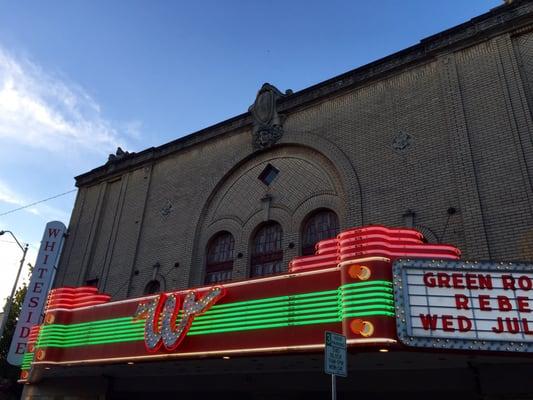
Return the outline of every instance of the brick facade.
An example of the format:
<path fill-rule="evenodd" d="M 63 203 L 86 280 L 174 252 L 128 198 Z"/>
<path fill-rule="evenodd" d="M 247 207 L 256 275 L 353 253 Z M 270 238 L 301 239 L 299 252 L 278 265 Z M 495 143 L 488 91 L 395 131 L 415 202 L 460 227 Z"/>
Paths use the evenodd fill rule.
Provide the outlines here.
<path fill-rule="evenodd" d="M 371 224 L 418 227 L 432 241 L 450 243 L 462 249 L 464 259 L 518 260 L 533 261 L 533 125 L 532 121 L 533 91 L 533 2 L 516 1 L 428 39 L 409 49 L 278 100 L 278 110 L 285 115 L 283 138 L 267 150 L 254 151 L 252 144 L 252 120 L 249 112 L 167 144 L 130 155 L 77 177 L 79 190 L 55 286 L 80 285 L 97 278 L 99 289 L 119 299 L 141 295 L 146 284 L 155 277 L 166 291 L 198 285 L 204 281 L 206 243 L 219 231 L 229 231 L 235 239 L 234 279 L 246 278 L 250 272 L 250 243 L 254 230 L 267 219 L 279 222 L 283 229 L 284 265 L 301 250 L 301 224 L 312 211 L 326 207 L 337 213 L 341 228 Z M 256 178 L 269 162 L 281 172 L 269 187 Z"/>

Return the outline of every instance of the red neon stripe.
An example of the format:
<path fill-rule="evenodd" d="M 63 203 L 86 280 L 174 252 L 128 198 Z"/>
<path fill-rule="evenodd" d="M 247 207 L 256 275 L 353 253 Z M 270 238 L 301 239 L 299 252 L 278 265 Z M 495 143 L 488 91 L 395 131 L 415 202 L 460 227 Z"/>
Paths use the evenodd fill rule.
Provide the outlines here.
<path fill-rule="evenodd" d="M 381 234 L 386 235 L 392 237 L 410 237 L 423 240 L 423 235 L 419 232 L 413 229 L 392 228 L 388 228 L 384 226 L 380 225 L 376 225 L 372 226 L 368 226 L 363 228 L 358 228 L 346 230 L 340 233 L 337 238 L 341 240 L 346 238 L 368 234 Z"/>
<path fill-rule="evenodd" d="M 97 293 L 98 289 L 96 287 L 90 286 L 83 286 L 81 287 L 64 287 L 51 290 L 51 295 L 58 294 L 79 294 L 86 293 L 88 294 L 93 293 Z"/>
<path fill-rule="evenodd" d="M 304 267 L 308 266 L 310 267 L 316 265 L 322 265 L 323 267 L 327 267 L 336 266 L 339 261 L 339 257 L 337 253 L 333 255 L 321 255 L 298 257 L 294 258 L 289 264 L 289 269 L 292 271 Z"/>
<path fill-rule="evenodd" d="M 322 254 L 328 254 L 335 253 L 337 250 L 338 244 L 338 240 L 339 239 L 335 238 L 334 239 L 330 239 L 319 241 L 315 246 L 315 252 L 317 255 Z"/>
<path fill-rule="evenodd" d="M 55 296 L 49 300 L 49 304 L 52 304 L 56 302 L 69 303 L 74 304 L 78 302 L 93 301 L 106 301 L 110 299 L 110 296 L 105 294 L 90 294 L 92 295 L 69 296 L 62 295 L 60 296 Z"/>
<path fill-rule="evenodd" d="M 56 303 L 64 303 L 71 304 L 82 303 L 88 301 L 100 301 L 104 302 L 109 300 L 111 296 L 104 294 L 97 295 L 85 295 L 72 298 L 70 297 L 61 296 L 52 298 L 49 302 L 49 306 Z"/>
<path fill-rule="evenodd" d="M 70 287 L 54 289 L 51 292 L 49 296 L 45 311 L 49 312 L 54 309 L 60 308 L 69 309 L 84 307 L 106 303 L 110 301 L 111 296 L 104 294 L 99 294 L 96 287 L 83 286 L 85 287 L 74 288 Z"/>
<path fill-rule="evenodd" d="M 440 253 L 428 253 L 420 254 L 422 253 L 402 252 L 397 252 L 383 249 L 381 250 L 374 250 L 354 252 L 341 256 L 341 261 L 348 261 L 352 259 L 358 258 L 369 257 L 385 257 L 393 259 L 400 258 L 424 258 L 443 259 L 457 260 L 460 257 L 454 254 Z"/>
<path fill-rule="evenodd" d="M 289 263 L 289 271 L 296 272 L 332 267 L 342 262 L 365 257 L 388 257 L 397 258 L 401 257 L 422 258 L 458 259 L 461 254 L 459 249 L 451 245 L 429 244 L 422 243 L 423 235 L 418 231 L 411 229 L 393 229 L 382 226 L 370 226 L 362 228 L 348 230 L 341 233 L 336 238 L 319 241 L 315 247 L 315 255 L 296 257 Z"/>
<path fill-rule="evenodd" d="M 357 245 L 374 242 L 383 242 L 388 243 L 392 245 L 424 245 L 422 240 L 409 237 L 391 237 L 383 235 L 367 235 L 363 236 L 360 236 L 343 239 L 338 241 L 341 248 L 346 246 Z"/>
<path fill-rule="evenodd" d="M 389 245 L 383 242 L 375 242 L 357 246 L 351 246 L 340 248 L 340 255 L 341 259 L 345 254 L 347 254 L 359 251 L 371 251 L 375 250 L 378 251 L 385 250 L 395 252 L 403 252 L 415 254 L 440 253 L 459 256 L 461 251 L 451 246 L 441 245 L 443 246 L 421 245 L 423 246 L 415 245 Z"/>
<path fill-rule="evenodd" d="M 322 269 L 330 267 L 335 267 L 339 264 L 337 262 L 331 263 L 321 262 L 317 262 L 319 263 L 300 265 L 298 264 L 294 265 L 290 265 L 290 271 L 293 272 L 297 272 L 311 270 L 315 270 Z"/>
<path fill-rule="evenodd" d="M 422 254 L 428 252 L 441 252 L 459 255 L 461 254 L 460 250 L 453 246 L 447 245 L 438 245 L 424 244 L 420 245 L 410 244 L 392 244 L 382 241 L 368 241 L 359 245 L 340 246 L 340 254 L 357 249 L 367 250 L 368 249 L 379 249 L 384 248 L 393 251 L 407 251 L 415 253 L 419 252 Z"/>
<path fill-rule="evenodd" d="M 58 302 L 49 307 L 50 310 L 59 308 L 66 309 L 73 309 L 90 306 L 98 305 L 107 303 L 109 301 L 89 300 L 88 301 L 72 303 L 68 302 Z"/>

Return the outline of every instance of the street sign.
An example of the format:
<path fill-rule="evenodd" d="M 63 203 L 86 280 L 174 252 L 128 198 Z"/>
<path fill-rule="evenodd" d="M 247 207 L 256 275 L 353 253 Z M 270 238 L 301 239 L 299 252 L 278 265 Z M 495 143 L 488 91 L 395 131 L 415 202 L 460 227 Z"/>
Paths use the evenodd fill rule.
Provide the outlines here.
<path fill-rule="evenodd" d="M 347 375 L 346 337 L 337 333 L 326 331 L 325 334 L 325 373 L 338 376 L 346 377 Z"/>

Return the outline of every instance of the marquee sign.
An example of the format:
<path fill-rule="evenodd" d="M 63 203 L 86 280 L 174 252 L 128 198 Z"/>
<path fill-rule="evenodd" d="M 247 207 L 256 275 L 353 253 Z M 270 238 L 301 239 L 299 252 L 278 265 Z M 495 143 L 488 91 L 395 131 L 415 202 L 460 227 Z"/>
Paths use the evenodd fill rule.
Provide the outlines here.
<path fill-rule="evenodd" d="M 168 295 L 164 293 L 158 297 L 146 302 L 140 302 L 134 316 L 134 319 L 145 318 L 144 341 L 148 352 L 157 352 L 163 343 L 166 350 L 173 350 L 177 348 L 188 332 L 195 316 L 203 313 L 225 294 L 225 289 L 220 286 L 214 286 L 203 297 L 197 300 L 195 291 L 191 290 L 185 296 L 183 303 L 183 307 L 180 311 L 180 298 L 174 294 Z"/>
<path fill-rule="evenodd" d="M 35 325 L 41 323 L 43 310 L 55 272 L 66 230 L 65 225 L 57 220 L 47 223 L 33 270 L 14 333 L 7 359 L 10 364 L 18 366 L 22 364 L 24 354 L 31 329 Z"/>
<path fill-rule="evenodd" d="M 97 293 L 96 288 L 62 288 L 51 291 L 44 324 L 32 330 L 30 344 L 22 365 L 21 382 L 34 381 L 43 367 L 58 365 L 81 365 L 183 358 L 305 351 L 321 351 L 324 347 L 323 336 L 325 330 L 342 333 L 347 336 L 348 346 L 367 345 L 382 346 L 396 343 L 390 259 L 375 257 L 337 267 L 282 275 L 145 297 L 114 302 L 109 302 L 109 296 Z"/>
<path fill-rule="evenodd" d="M 405 345 L 419 347 L 495 351 L 533 352 L 533 264 L 415 260 L 401 260 L 394 263 L 394 292 L 396 305 L 398 337 Z"/>
<path fill-rule="evenodd" d="M 322 351 L 324 347 L 324 331 L 331 331 L 346 336 L 348 351 L 355 346 L 392 346 L 396 344 L 392 275 L 392 261 L 399 257 L 436 257 L 455 260 L 459 258 L 460 250 L 450 245 L 431 245 L 424 243 L 422 234 L 411 229 L 393 229 L 380 226 L 372 226 L 344 231 L 335 238 L 319 242 L 314 255 L 295 258 L 289 265 L 289 273 L 237 282 L 228 282 L 213 286 L 171 292 L 139 298 L 111 302 L 110 296 L 99 293 L 95 287 L 61 288 L 51 290 L 45 312 L 44 324 L 33 327 L 30 332 L 27 351 L 22 365 L 21 382 L 35 382 L 46 368 L 55 365 L 96 365 L 104 363 L 127 363 L 167 359 L 311 351 Z"/>

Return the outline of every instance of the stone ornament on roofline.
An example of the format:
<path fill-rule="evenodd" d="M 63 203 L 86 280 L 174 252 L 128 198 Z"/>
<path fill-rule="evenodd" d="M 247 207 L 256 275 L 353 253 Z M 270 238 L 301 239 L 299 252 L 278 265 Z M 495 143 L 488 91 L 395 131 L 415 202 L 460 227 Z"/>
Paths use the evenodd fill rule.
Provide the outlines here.
<path fill-rule="evenodd" d="M 109 154 L 108 161 L 108 163 L 110 163 L 118 161 L 134 153 L 130 153 L 121 149 L 121 147 L 118 147 L 115 154 Z"/>
<path fill-rule="evenodd" d="M 264 83 L 258 93 L 255 102 L 249 109 L 253 119 L 253 127 L 252 138 L 254 150 L 262 150 L 270 147 L 278 141 L 283 136 L 283 123 L 285 119 L 285 115 L 278 114 L 277 107 L 277 100 L 287 95 L 292 94 L 292 90 L 287 90 L 285 95 L 272 85 L 268 83 Z"/>

